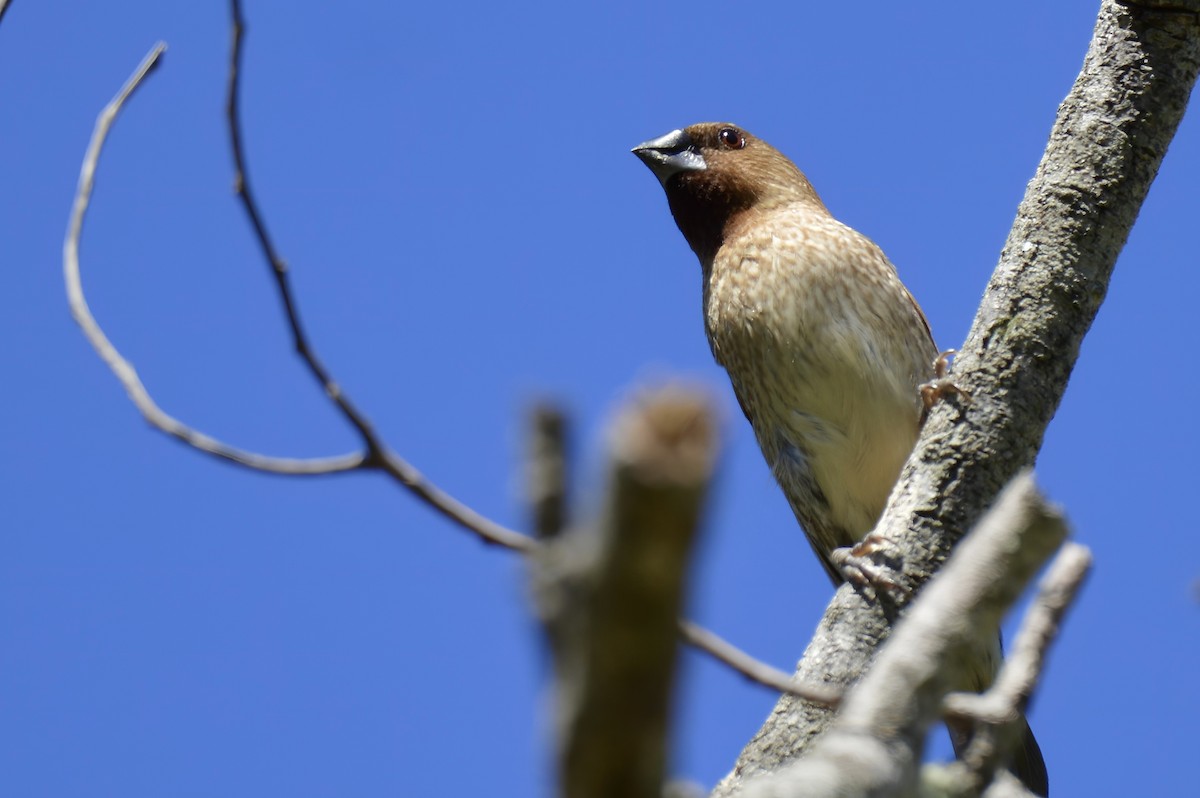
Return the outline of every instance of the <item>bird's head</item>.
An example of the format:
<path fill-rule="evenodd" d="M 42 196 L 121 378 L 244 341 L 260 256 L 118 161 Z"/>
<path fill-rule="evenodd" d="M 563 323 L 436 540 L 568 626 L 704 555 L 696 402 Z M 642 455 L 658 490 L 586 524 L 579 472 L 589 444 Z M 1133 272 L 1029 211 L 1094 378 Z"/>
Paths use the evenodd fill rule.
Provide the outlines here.
<path fill-rule="evenodd" d="M 751 215 L 796 202 L 810 203 L 823 210 L 823 205 L 805 176 L 788 158 L 768 144 L 734 125 L 726 123 L 699 123 L 638 145 L 631 150 L 659 179 L 666 193 L 671 211 L 681 232 L 702 262 L 710 262 L 723 241 L 741 224 L 750 221 Z"/>

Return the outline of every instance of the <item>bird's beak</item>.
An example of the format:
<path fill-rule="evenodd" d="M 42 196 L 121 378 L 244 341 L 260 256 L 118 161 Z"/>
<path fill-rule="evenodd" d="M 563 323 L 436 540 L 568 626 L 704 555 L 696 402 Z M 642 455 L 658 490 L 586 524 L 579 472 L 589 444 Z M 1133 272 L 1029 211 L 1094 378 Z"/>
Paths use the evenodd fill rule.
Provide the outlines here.
<path fill-rule="evenodd" d="M 632 151 L 658 178 L 664 186 L 669 178 L 681 172 L 700 171 L 707 169 L 707 163 L 688 134 L 682 130 L 675 130 L 665 135 L 645 142 L 634 147 Z"/>

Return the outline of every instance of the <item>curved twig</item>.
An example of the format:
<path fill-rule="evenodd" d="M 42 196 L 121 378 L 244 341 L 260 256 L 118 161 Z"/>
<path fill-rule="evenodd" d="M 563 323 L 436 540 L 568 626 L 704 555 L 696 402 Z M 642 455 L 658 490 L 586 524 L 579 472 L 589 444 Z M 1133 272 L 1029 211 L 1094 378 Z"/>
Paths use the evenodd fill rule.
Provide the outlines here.
<path fill-rule="evenodd" d="M 151 425 L 201 451 L 228 461 L 257 470 L 290 475 L 311 475 L 343 472 L 361 467 L 364 457 L 359 453 L 326 458 L 304 459 L 270 457 L 232 446 L 196 430 L 163 411 L 153 400 L 131 363 L 125 359 L 106 336 L 90 311 L 82 287 L 78 254 L 83 225 L 94 185 L 96 168 L 105 140 L 123 105 L 144 80 L 159 64 L 167 45 L 160 41 L 148 54 L 111 102 L 104 108 L 99 116 L 84 159 L 64 247 L 64 275 L 69 306 L 74 318 L 99 356 L 109 367 L 125 389 L 133 403 Z"/>
<path fill-rule="evenodd" d="M 236 112 L 236 68 L 242 27 L 236 26 L 231 65 L 231 121 L 241 196 L 276 272 L 287 315 L 297 341 L 297 349 L 327 393 L 362 435 L 367 451 L 322 458 L 281 458 L 248 451 L 221 441 L 199 431 L 168 414 L 153 399 L 132 365 L 109 340 L 88 307 L 82 286 L 79 253 L 82 231 L 95 181 L 95 175 L 100 155 L 110 130 L 125 103 L 159 63 L 167 45 L 157 43 L 99 116 L 84 159 L 64 247 L 64 275 L 69 307 L 86 338 L 121 383 L 135 406 L 150 425 L 202 452 L 238 465 L 264 472 L 294 476 L 326 475 L 367 468 L 383 470 L 431 507 L 487 542 L 525 553 L 534 545 L 533 539 L 498 524 L 467 507 L 425 479 L 419 471 L 384 445 L 365 418 L 357 411 L 317 361 L 302 332 L 282 263 L 270 246 L 256 208 L 245 187 L 244 170 Z"/>

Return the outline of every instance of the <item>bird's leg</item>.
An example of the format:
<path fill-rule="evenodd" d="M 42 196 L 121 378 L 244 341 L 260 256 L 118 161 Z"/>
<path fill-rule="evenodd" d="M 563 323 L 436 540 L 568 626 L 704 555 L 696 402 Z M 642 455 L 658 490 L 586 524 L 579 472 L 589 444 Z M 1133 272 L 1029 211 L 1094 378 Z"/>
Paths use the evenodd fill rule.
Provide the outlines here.
<path fill-rule="evenodd" d="M 908 592 L 909 588 L 903 576 L 902 552 L 885 536 L 873 530 L 854 546 L 836 548 L 830 554 L 830 560 L 845 579 L 863 590 L 864 594 L 873 602 L 881 591 L 895 601 Z"/>
<path fill-rule="evenodd" d="M 934 404 L 952 394 L 957 396 L 965 403 L 969 403 L 972 395 L 966 390 L 957 385 L 949 375 L 950 369 L 950 359 L 956 355 L 956 350 L 950 349 L 942 352 L 934 362 L 934 379 L 919 386 L 919 390 L 922 402 L 921 424 L 923 424 Z"/>

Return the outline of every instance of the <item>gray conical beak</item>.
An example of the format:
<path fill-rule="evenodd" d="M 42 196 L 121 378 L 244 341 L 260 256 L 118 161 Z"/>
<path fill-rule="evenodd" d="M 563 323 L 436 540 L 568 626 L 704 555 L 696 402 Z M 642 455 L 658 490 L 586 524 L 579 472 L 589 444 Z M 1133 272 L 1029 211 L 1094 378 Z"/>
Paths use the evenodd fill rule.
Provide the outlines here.
<path fill-rule="evenodd" d="M 634 147 L 632 151 L 658 178 L 664 187 L 670 176 L 683 172 L 707 170 L 707 164 L 688 134 L 682 130 L 675 130 L 665 135 L 645 142 Z"/>

